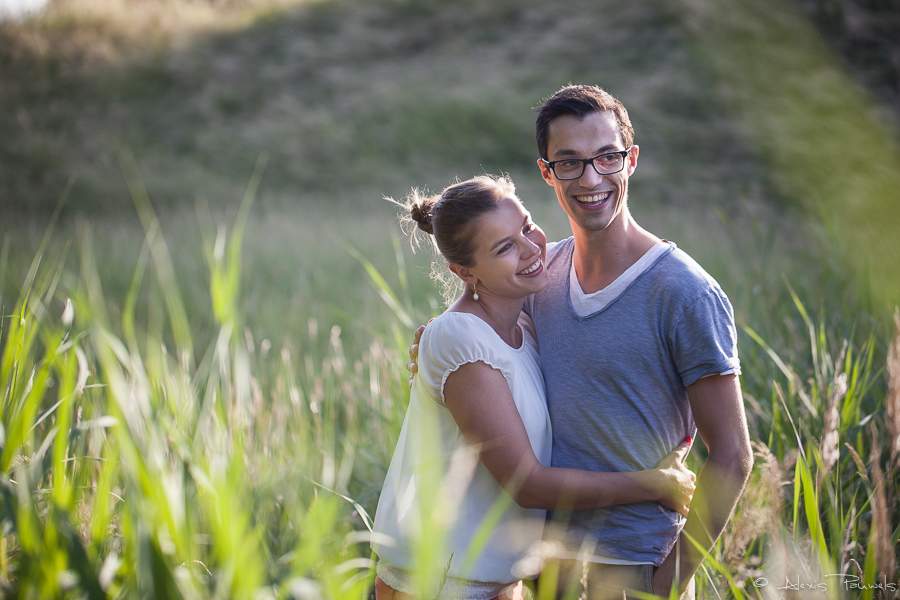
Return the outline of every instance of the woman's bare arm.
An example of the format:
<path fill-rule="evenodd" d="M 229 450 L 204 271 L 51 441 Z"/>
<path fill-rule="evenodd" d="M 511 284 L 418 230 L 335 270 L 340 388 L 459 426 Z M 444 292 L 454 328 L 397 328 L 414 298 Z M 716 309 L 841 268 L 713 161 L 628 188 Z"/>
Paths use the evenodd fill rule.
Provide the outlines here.
<path fill-rule="evenodd" d="M 659 464 L 656 469 L 632 472 L 596 472 L 543 466 L 537 460 L 506 380 L 499 371 L 482 362 L 466 363 L 448 377 L 444 386 L 444 396 L 446 404 L 468 442 L 478 447 L 481 460 L 496 479 L 513 497 L 518 504 L 526 508 L 561 509 L 573 510 L 649 501 L 655 501 L 687 515 L 694 488 L 694 476 L 683 464 L 691 446 L 683 444 Z"/>

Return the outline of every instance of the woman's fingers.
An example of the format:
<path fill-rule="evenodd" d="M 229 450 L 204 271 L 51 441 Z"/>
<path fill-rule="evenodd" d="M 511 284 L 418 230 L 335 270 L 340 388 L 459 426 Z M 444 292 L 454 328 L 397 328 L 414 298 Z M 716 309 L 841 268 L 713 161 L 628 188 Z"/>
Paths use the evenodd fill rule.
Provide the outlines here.
<path fill-rule="evenodd" d="M 658 463 L 657 468 L 667 468 L 680 465 L 683 466 L 686 459 L 690 452 L 692 445 L 692 438 L 688 435 L 677 447 Z"/>
<path fill-rule="evenodd" d="M 692 447 L 692 438 L 689 436 L 685 438 L 673 452 L 678 458 L 681 462 L 685 461 Z"/>
<path fill-rule="evenodd" d="M 423 332 L 426 326 L 422 325 L 415 331 L 413 343 L 408 349 L 409 361 L 407 364 L 407 370 L 413 373 L 417 373 L 417 363 L 419 351 L 419 344 Z"/>
<path fill-rule="evenodd" d="M 409 372 L 408 380 L 408 384 L 411 388 L 414 379 L 414 375 L 418 372 L 418 363 L 419 343 L 425 328 L 424 324 L 415 330 L 413 343 L 408 350 L 408 354 L 410 359 L 406 364 L 406 368 Z"/>

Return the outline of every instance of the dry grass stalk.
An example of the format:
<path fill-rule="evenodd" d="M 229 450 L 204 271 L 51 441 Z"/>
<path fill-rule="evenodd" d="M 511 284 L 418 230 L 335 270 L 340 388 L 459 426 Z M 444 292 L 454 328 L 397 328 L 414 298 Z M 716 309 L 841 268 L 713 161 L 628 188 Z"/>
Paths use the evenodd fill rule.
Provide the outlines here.
<path fill-rule="evenodd" d="M 743 556 L 750 543 L 767 533 L 772 539 L 776 539 L 780 533 L 780 515 L 783 504 L 782 489 L 784 485 L 783 471 L 777 459 L 764 443 L 754 441 L 755 454 L 762 462 L 758 471 L 759 476 L 749 483 L 741 499 L 741 508 L 736 514 L 733 525 L 724 540 L 726 561 L 733 567 L 743 562 Z"/>
<path fill-rule="evenodd" d="M 870 535 L 875 537 L 874 551 L 876 563 L 879 571 L 879 576 L 892 580 L 896 570 L 896 562 L 892 540 L 891 510 L 888 503 L 883 470 L 880 463 L 881 450 L 876 427 L 872 426 L 870 430 L 871 434 L 872 450 L 871 460 L 872 466 L 873 491 L 872 502 L 872 518 Z"/>
<path fill-rule="evenodd" d="M 894 318 L 895 330 L 894 337 L 889 349 L 887 363 L 888 385 L 888 391 L 886 399 L 886 414 L 885 418 L 888 432 L 890 456 L 890 472 L 896 472 L 900 466 L 900 417 L 900 309 L 895 309 Z"/>
<path fill-rule="evenodd" d="M 851 513 L 845 531 L 845 535 L 842 546 L 840 564 L 842 573 L 848 573 L 851 563 L 850 552 L 855 549 L 857 544 L 852 535 L 853 530 L 853 526 L 856 520 L 857 514 L 856 506 L 851 507 Z"/>

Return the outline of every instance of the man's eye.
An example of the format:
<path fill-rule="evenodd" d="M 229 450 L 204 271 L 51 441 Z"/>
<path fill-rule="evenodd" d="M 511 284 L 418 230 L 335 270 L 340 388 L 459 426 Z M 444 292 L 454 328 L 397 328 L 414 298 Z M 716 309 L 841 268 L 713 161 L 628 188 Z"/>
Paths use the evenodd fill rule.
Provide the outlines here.
<path fill-rule="evenodd" d="M 564 160 L 556 163 L 557 168 L 567 169 L 573 169 L 578 167 L 582 164 L 580 160 Z"/>

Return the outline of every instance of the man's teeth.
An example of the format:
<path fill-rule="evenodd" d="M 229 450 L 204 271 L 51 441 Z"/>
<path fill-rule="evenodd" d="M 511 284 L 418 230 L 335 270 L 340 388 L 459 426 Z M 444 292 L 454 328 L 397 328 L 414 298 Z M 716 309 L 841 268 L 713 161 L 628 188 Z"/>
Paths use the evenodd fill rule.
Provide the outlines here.
<path fill-rule="evenodd" d="M 611 192 L 605 192 L 603 193 L 597 194 L 589 196 L 580 196 L 576 199 L 581 203 L 590 204 L 598 203 L 608 198 L 610 193 Z"/>
<path fill-rule="evenodd" d="M 541 265 L 541 261 L 538 260 L 530 266 L 524 270 L 519 272 L 520 275 L 527 275 L 536 271 Z"/>

